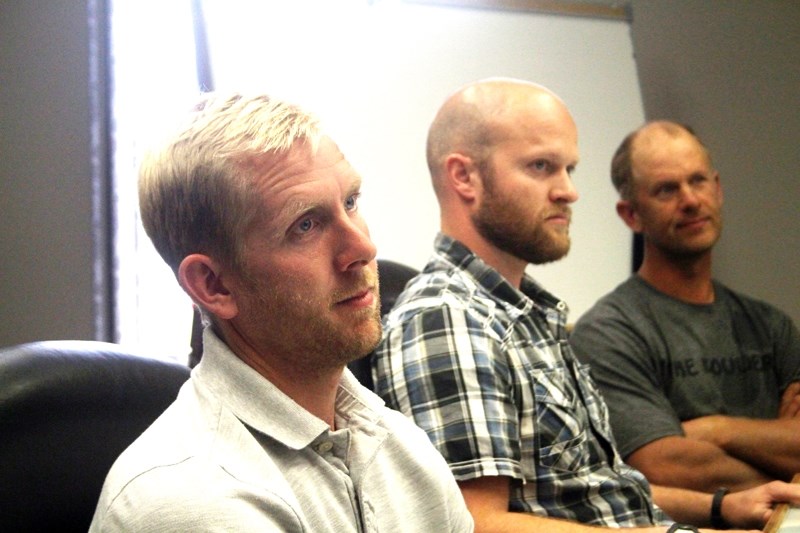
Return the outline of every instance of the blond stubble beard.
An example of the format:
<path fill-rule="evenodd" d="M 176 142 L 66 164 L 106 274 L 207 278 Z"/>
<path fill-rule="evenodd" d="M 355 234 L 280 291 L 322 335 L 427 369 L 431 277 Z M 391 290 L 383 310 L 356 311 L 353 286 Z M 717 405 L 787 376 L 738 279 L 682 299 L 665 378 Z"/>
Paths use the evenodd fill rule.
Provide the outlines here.
<path fill-rule="evenodd" d="M 375 305 L 371 308 L 353 312 L 346 321 L 339 322 L 325 316 L 328 311 L 330 317 L 335 316 L 334 304 L 310 300 L 292 291 L 270 291 L 259 281 L 249 280 L 250 294 L 258 296 L 249 299 L 246 311 L 251 317 L 251 328 L 265 328 L 265 334 L 256 336 L 264 341 L 256 343 L 265 347 L 268 352 L 307 373 L 320 373 L 339 368 L 370 353 L 381 339 L 380 305 L 377 284 L 375 280 Z M 352 286 L 363 286 L 370 276 L 363 275 Z"/>

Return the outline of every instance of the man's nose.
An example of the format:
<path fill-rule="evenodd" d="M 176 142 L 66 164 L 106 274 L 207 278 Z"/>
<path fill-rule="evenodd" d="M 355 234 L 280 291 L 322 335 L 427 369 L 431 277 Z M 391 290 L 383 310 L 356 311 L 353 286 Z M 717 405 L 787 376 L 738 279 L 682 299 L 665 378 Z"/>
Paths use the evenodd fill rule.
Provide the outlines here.
<path fill-rule="evenodd" d="M 579 196 L 577 189 L 574 185 L 571 174 L 565 169 L 560 173 L 560 175 L 557 182 L 553 188 L 551 194 L 553 201 L 567 203 L 572 203 L 578 200 Z"/>
<path fill-rule="evenodd" d="M 693 188 L 690 184 L 686 183 L 681 185 L 679 192 L 679 198 L 681 207 L 685 209 L 695 209 L 699 204 L 698 191 Z"/>
<path fill-rule="evenodd" d="M 365 221 L 359 216 L 343 220 L 338 233 L 339 244 L 336 259 L 336 265 L 339 270 L 344 271 L 354 268 L 362 267 L 370 262 L 376 257 L 377 249 L 370 237 L 368 228 Z"/>

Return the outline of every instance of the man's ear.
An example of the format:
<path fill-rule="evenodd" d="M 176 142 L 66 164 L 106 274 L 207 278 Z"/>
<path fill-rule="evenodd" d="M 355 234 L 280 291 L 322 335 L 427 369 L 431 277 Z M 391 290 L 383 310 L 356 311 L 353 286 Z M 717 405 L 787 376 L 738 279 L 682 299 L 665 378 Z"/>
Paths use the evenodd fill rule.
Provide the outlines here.
<path fill-rule="evenodd" d="M 616 209 L 617 213 L 627 226 L 634 232 L 638 233 L 642 230 L 639 216 L 631 202 L 627 200 L 619 200 L 616 205 Z"/>
<path fill-rule="evenodd" d="M 459 197 L 468 202 L 474 201 L 479 192 L 480 183 L 477 167 L 473 162 L 471 158 L 459 153 L 452 153 L 447 156 L 444 163 L 446 175 L 446 179 L 449 185 L 456 193 Z"/>
<path fill-rule="evenodd" d="M 227 280 L 223 276 L 223 270 L 217 262 L 204 254 L 191 254 L 183 259 L 178 270 L 178 278 L 181 285 L 184 289 L 197 304 L 219 318 L 224 320 L 228 320 L 238 315 L 238 308 L 234 297 L 226 285 Z"/>

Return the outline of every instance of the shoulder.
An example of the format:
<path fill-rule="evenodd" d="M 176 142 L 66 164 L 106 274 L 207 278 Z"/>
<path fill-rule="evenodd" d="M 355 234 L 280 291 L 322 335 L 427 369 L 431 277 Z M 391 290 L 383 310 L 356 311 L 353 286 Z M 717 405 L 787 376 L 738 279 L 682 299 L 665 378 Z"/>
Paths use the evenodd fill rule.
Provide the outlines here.
<path fill-rule="evenodd" d="M 488 316 L 495 307 L 495 303 L 488 293 L 467 273 L 457 268 L 428 271 L 422 273 L 409 282 L 405 290 L 398 298 L 394 307 L 386 316 L 384 320 L 387 329 L 401 327 L 413 321 L 423 320 L 432 325 L 437 323 L 436 318 L 446 315 L 461 314 L 473 316 Z"/>
<path fill-rule="evenodd" d="M 407 284 L 405 289 L 398 298 L 393 311 L 405 305 L 422 300 L 431 299 L 441 299 L 453 294 L 457 299 L 465 299 L 481 289 L 469 273 L 457 267 L 444 268 L 440 266 L 436 268 L 430 268 L 417 275 Z"/>
<path fill-rule="evenodd" d="M 653 342 L 653 304 L 651 300 L 654 290 L 648 287 L 634 275 L 600 300 L 577 320 L 570 334 L 570 343 L 579 358 L 586 362 L 598 363 L 598 359 L 606 362 L 610 360 L 609 353 L 618 353 L 622 351 L 629 356 L 647 349 Z"/>
<path fill-rule="evenodd" d="M 104 491 L 118 492 L 128 485 L 143 473 L 167 470 L 183 463 L 194 455 L 198 447 L 202 446 L 204 437 L 194 429 L 196 425 L 195 414 L 189 392 L 185 387 L 179 395 L 177 400 L 144 431 L 115 461 L 105 481 Z"/>
<path fill-rule="evenodd" d="M 291 502 L 281 495 L 280 491 L 270 490 L 269 486 L 259 486 L 238 481 L 221 467 L 195 457 L 173 465 L 165 465 L 143 472 L 122 484 L 113 493 L 108 486 L 101 496 L 92 526 L 92 531 L 202 531 L 238 529 L 266 528 L 278 526 L 283 530 L 299 530 L 300 521 Z"/>
<path fill-rule="evenodd" d="M 187 393 L 182 396 L 133 443 L 120 456 L 109 471 L 102 490 L 95 515 L 98 531 L 177 531 L 181 530 L 202 531 L 220 527 L 242 526 L 246 528 L 265 523 L 264 508 L 270 508 L 270 515 L 288 523 L 296 520 L 290 499 L 291 495 L 277 466 L 267 461 L 261 461 L 256 469 L 247 460 L 254 452 L 248 446 L 250 439 L 234 416 L 219 406 L 208 404 L 198 405 L 196 396 Z"/>
<path fill-rule="evenodd" d="M 384 407 L 382 425 L 389 431 L 391 443 L 383 453 L 411 469 L 423 468 L 430 472 L 431 469 L 439 474 L 449 473 L 449 468 L 440 454 L 434 447 L 425 431 L 399 411 Z M 398 470 L 398 474 L 403 473 L 405 468 Z"/>
<path fill-rule="evenodd" d="M 95 516 L 99 531 L 205 531 L 221 529 L 268 529 L 276 525 L 283 530 L 300 530 L 293 524 L 299 524 L 293 495 L 278 467 L 266 456 L 256 465 L 248 460 L 247 440 L 230 433 L 226 436 L 214 431 L 198 431 L 196 427 L 182 425 L 173 419 L 164 418 L 164 425 L 172 424 L 172 431 L 157 427 L 149 429 L 121 455 L 110 471 L 102 490 Z M 227 424 L 224 416 L 218 420 L 222 426 Z"/>
<path fill-rule="evenodd" d="M 573 330 L 573 336 L 579 336 L 602 324 L 604 328 L 610 323 L 623 323 L 631 320 L 636 316 L 640 316 L 646 298 L 642 293 L 647 289 L 642 282 L 633 276 L 602 297 L 578 319 Z"/>
<path fill-rule="evenodd" d="M 761 342 L 776 342 L 784 348 L 797 352 L 800 348 L 800 332 L 792 318 L 784 311 L 769 303 L 732 290 L 719 282 L 715 281 L 716 305 L 724 307 L 724 312 L 730 313 L 734 329 L 741 331 L 747 331 L 751 335 L 755 334 L 760 335 Z"/>
<path fill-rule="evenodd" d="M 775 306 L 763 300 L 750 296 L 738 291 L 733 290 L 715 279 L 714 284 L 715 293 L 719 299 L 724 299 L 739 307 L 746 312 L 754 315 L 774 317 L 782 319 L 791 320 L 786 313 Z"/>

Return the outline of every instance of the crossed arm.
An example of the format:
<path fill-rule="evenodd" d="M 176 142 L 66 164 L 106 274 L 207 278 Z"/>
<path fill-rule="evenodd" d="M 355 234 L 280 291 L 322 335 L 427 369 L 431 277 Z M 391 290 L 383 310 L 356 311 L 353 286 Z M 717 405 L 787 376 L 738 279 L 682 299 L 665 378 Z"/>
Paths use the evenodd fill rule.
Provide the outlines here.
<path fill-rule="evenodd" d="M 800 471 L 800 382 L 794 382 L 787 387 L 782 396 L 779 417 L 772 420 L 762 420 L 716 415 L 703 417 L 684 422 L 683 427 L 687 438 L 717 447 L 729 456 L 745 462 L 777 479 L 789 480 Z"/>
<path fill-rule="evenodd" d="M 641 447 L 629 455 L 626 461 L 644 473 L 652 483 L 668 486 L 679 486 L 707 492 L 712 492 L 723 486 L 735 491 L 755 486 L 773 479 L 787 480 L 800 470 L 800 382 L 794 382 L 783 392 L 779 418 L 772 420 L 762 420 L 714 415 L 683 422 L 684 435 L 660 438 Z"/>

